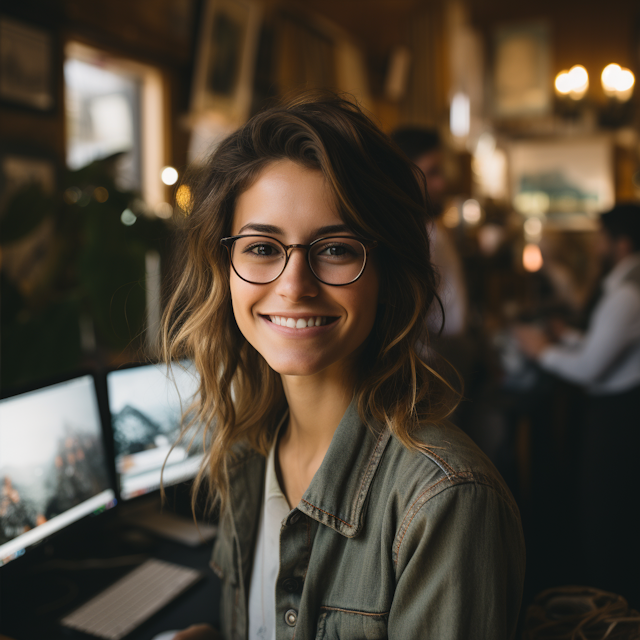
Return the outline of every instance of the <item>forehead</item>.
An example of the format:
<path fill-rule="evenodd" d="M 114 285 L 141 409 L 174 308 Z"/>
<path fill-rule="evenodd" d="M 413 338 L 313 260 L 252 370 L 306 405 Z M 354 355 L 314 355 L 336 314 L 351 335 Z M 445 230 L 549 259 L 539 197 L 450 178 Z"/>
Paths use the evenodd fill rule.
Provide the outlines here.
<path fill-rule="evenodd" d="M 236 200 L 232 226 L 232 234 L 249 233 L 252 225 L 269 225 L 283 229 L 288 233 L 307 234 L 312 233 L 314 229 L 330 225 L 343 224 L 334 201 L 333 194 L 321 171 L 304 167 L 289 160 L 280 160 L 267 165 L 260 173 L 257 178 Z"/>

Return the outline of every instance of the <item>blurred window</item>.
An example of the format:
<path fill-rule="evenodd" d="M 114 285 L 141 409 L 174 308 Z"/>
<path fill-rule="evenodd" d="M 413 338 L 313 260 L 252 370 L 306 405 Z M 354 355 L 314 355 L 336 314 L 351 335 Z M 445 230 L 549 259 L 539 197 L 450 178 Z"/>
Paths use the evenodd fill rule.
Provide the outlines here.
<path fill-rule="evenodd" d="M 64 68 L 66 121 L 67 166 L 73 170 L 80 169 L 95 160 L 121 153 L 116 164 L 116 178 L 119 189 L 139 191 L 149 206 L 155 207 L 166 200 L 164 188 L 160 180 L 160 171 L 165 162 L 166 148 L 164 136 L 165 127 L 164 90 L 162 75 L 157 69 L 134 61 L 118 58 L 78 43 L 70 42 L 67 46 Z"/>
<path fill-rule="evenodd" d="M 67 146 L 67 164 L 71 170 L 80 169 L 95 160 L 104 158 L 119 152 L 123 154 L 118 163 L 118 181 L 123 189 L 141 189 L 141 146 L 139 121 L 140 81 L 136 77 L 114 69 L 104 68 L 83 60 L 68 58 L 64 66 L 66 94 Z"/>

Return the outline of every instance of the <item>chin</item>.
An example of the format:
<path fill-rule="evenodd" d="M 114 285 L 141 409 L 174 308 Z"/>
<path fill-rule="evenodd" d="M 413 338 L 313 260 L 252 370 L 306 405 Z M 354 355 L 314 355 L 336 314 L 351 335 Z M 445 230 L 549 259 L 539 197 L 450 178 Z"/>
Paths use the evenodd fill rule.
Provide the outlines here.
<path fill-rule="evenodd" d="M 280 352 L 264 358 L 269 366 L 277 373 L 284 376 L 312 376 L 330 368 L 332 364 L 336 364 L 339 358 L 324 357 L 314 357 L 310 354 L 306 355 L 300 352 L 287 354 L 287 353 Z"/>
<path fill-rule="evenodd" d="M 299 361 L 294 362 L 282 361 L 276 360 L 278 361 L 267 361 L 270 367 L 278 374 L 288 376 L 310 376 L 319 373 L 327 367 L 316 363 L 307 363 Z"/>

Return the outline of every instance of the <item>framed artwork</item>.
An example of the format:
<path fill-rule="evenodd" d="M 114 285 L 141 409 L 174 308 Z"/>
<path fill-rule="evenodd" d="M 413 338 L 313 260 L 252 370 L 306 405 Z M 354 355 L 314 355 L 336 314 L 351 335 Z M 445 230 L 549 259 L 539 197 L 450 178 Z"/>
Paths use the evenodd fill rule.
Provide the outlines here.
<path fill-rule="evenodd" d="M 0 155 L 0 243 L 2 247 L 2 266 L 5 276 L 26 296 L 37 293 L 41 285 L 51 274 L 59 240 L 55 230 L 54 208 L 53 199 L 57 182 L 57 166 L 52 157 L 32 155 L 17 151 Z"/>
<path fill-rule="evenodd" d="M 260 22 L 260 7 L 253 0 L 206 0 L 203 16 L 195 70 L 192 100 L 192 111 L 195 116 L 207 112 L 216 114 L 226 123 L 237 125 L 242 123 L 248 118 L 251 106 L 252 90 Z"/>
<path fill-rule="evenodd" d="M 0 155 L 0 218 L 8 202 L 16 192 L 30 185 L 36 185 L 46 194 L 50 195 L 55 191 L 57 179 L 57 169 L 53 158 L 43 155 L 34 155 L 17 152 L 10 152 Z"/>
<path fill-rule="evenodd" d="M 12 103 L 41 111 L 50 111 L 55 107 L 54 90 L 54 39 L 52 33 L 43 28 L 35 26 L 4 16 L 0 16 L 0 101 Z"/>
<path fill-rule="evenodd" d="M 541 23 L 503 27 L 494 32 L 493 63 L 493 107 L 494 115 L 499 118 L 507 118 L 547 114 L 550 110 L 552 103 L 552 85 L 550 59 L 550 40 L 548 27 Z"/>
<path fill-rule="evenodd" d="M 612 143 L 607 136 L 585 138 L 514 142 L 509 148 L 511 197 L 514 208 L 525 216 L 538 216 L 567 227 L 586 226 L 601 212 L 614 206 L 615 196 Z"/>

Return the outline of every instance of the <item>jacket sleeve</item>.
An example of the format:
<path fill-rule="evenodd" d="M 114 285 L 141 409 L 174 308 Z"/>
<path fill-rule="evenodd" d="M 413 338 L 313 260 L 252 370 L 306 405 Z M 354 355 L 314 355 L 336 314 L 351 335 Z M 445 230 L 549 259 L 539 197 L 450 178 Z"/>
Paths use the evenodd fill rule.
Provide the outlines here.
<path fill-rule="evenodd" d="M 429 636 L 441 640 L 505 640 L 514 637 L 521 602 L 525 563 L 524 541 L 517 508 L 491 487 L 474 483 L 452 485 L 420 503 L 414 504 L 407 513 L 394 543 L 397 582 L 389 617 L 389 638 L 406 640 L 424 638 L 427 631 Z"/>

